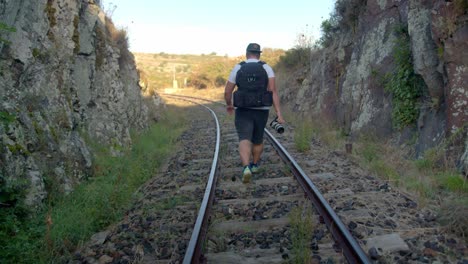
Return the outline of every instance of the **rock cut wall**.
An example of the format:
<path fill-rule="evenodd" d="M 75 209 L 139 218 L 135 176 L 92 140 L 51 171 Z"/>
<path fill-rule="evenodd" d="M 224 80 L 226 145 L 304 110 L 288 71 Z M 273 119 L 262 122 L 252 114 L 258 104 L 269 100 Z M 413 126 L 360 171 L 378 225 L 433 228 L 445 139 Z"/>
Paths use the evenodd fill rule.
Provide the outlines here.
<path fill-rule="evenodd" d="M 160 100 L 145 100 L 141 94 L 138 75 L 132 54 L 128 51 L 125 32 L 117 30 L 110 20 L 93 0 L 0 0 L 0 22 L 14 28 L 15 32 L 2 31 L 2 36 L 8 43 L 0 42 L 0 146 L 1 150 L 0 161 L 1 168 L 0 182 L 3 193 L 24 189 L 27 204 L 38 204 L 47 196 L 47 189 L 52 185 L 66 192 L 91 174 L 93 159 L 88 143 L 93 141 L 112 146 L 117 156 L 119 147 L 131 145 L 130 129 L 140 131 L 145 128 L 155 115 L 149 112 L 147 101 L 156 102 Z"/>
<path fill-rule="evenodd" d="M 463 0 L 450 1 L 402 0 L 397 1 L 383 0 L 364 0 L 354 9 L 360 12 L 355 24 L 347 28 L 340 28 L 329 46 L 312 53 L 309 68 L 305 70 L 286 70 L 278 73 L 279 86 L 282 99 L 288 107 L 305 115 L 317 115 L 338 125 L 352 136 L 365 132 L 376 133 L 379 137 L 398 138 L 402 142 L 411 138 L 417 138 L 415 149 L 418 155 L 444 141 L 448 142 L 451 136 L 458 134 L 457 139 L 450 147 L 461 169 L 468 172 L 467 148 L 468 106 L 468 26 L 467 2 Z M 418 102 L 420 113 L 417 121 L 412 125 L 400 131 L 392 123 L 392 96 L 384 88 L 381 77 L 396 67 L 393 52 L 398 37 L 394 29 L 398 27 L 403 27 L 408 32 L 414 72 L 424 80 L 425 85 L 423 94 Z M 349 6 L 353 0 L 342 1 Z"/>

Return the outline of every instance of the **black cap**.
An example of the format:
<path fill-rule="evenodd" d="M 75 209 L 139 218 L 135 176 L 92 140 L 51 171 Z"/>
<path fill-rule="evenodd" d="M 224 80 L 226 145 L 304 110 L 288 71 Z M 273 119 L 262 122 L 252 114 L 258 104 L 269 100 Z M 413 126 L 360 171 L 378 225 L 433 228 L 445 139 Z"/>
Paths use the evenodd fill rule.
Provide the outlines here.
<path fill-rule="evenodd" d="M 261 53 L 262 52 L 259 44 L 255 43 L 250 43 L 247 47 L 246 51 L 249 52 Z"/>

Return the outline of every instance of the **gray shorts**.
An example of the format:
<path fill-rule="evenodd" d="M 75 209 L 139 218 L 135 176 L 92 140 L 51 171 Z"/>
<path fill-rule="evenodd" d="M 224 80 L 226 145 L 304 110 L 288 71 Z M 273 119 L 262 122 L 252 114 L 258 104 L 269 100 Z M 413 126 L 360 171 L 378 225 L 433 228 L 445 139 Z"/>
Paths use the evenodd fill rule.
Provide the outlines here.
<path fill-rule="evenodd" d="M 244 140 L 248 140 L 255 144 L 259 144 L 263 143 L 263 139 L 264 129 L 268 120 L 269 112 L 268 110 L 258 110 L 243 108 L 237 108 L 235 112 L 235 126 L 239 137 L 239 141 Z"/>

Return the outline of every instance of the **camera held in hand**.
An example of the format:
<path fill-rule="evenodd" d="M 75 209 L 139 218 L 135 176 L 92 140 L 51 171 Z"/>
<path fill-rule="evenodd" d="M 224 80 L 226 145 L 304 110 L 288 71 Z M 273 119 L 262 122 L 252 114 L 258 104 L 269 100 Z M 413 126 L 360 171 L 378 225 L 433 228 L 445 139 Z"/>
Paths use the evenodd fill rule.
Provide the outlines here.
<path fill-rule="evenodd" d="M 282 124 L 281 124 L 277 121 L 278 117 L 277 117 L 270 123 L 270 127 L 274 129 L 277 133 L 282 134 L 284 132 L 284 128 Z"/>

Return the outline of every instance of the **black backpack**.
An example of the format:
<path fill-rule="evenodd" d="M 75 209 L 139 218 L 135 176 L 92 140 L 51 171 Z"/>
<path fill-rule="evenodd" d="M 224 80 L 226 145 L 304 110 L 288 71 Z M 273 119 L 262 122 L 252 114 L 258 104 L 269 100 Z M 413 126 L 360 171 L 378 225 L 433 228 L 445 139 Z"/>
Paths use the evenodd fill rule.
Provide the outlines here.
<path fill-rule="evenodd" d="M 238 88 L 236 92 L 234 92 L 234 106 L 239 107 L 247 107 L 272 106 L 272 93 L 267 90 L 268 86 L 268 77 L 267 73 L 263 67 L 266 62 L 260 61 L 257 63 L 247 63 L 244 61 L 240 63 L 241 67 L 238 71 L 236 77 L 236 84 Z"/>

